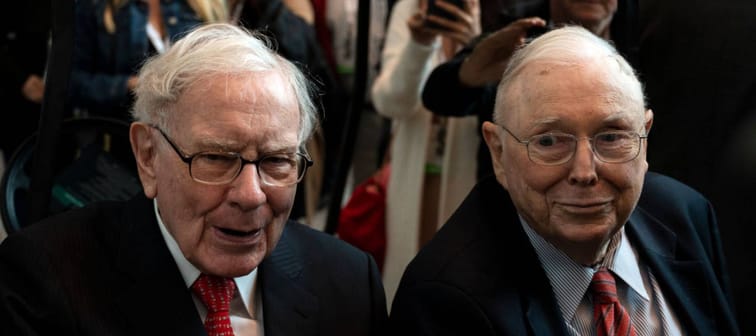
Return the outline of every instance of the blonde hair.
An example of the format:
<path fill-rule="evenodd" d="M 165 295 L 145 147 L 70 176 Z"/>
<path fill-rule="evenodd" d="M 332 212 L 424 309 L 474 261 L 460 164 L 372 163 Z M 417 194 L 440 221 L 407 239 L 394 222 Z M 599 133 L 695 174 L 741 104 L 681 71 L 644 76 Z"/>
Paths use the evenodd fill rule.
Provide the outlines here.
<path fill-rule="evenodd" d="M 228 22 L 228 11 L 227 0 L 186 0 L 189 5 L 203 22 L 209 23 Z M 111 34 L 115 33 L 116 29 L 114 18 L 114 13 L 130 1 L 136 1 L 134 0 L 111 0 L 106 6 L 104 13 L 104 23 L 106 31 Z"/>

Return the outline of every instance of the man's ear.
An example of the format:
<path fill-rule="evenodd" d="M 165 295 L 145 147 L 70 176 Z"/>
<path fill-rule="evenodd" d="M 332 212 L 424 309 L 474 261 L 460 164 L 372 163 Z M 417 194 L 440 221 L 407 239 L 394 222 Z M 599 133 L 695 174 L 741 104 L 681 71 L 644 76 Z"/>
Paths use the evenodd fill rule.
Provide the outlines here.
<path fill-rule="evenodd" d="M 651 109 L 647 109 L 644 115 L 645 122 L 644 125 L 645 135 L 648 136 L 650 132 L 653 122 L 653 113 Z M 645 145 L 644 149 L 642 149 L 644 152 L 643 158 L 644 172 L 648 172 L 649 168 L 649 164 L 647 158 L 647 154 L 649 142 L 647 138 L 646 141 L 642 141 Z"/>
<path fill-rule="evenodd" d="M 508 188 L 506 179 L 505 168 L 503 164 L 504 160 L 504 144 L 501 137 L 501 127 L 491 122 L 487 121 L 482 124 L 482 131 L 484 139 L 488 147 L 492 160 L 494 173 L 500 184 L 506 189 Z"/>
<path fill-rule="evenodd" d="M 645 113 L 645 131 L 646 135 L 648 135 L 652 126 L 653 122 L 653 112 L 651 109 L 647 109 Z"/>
<path fill-rule="evenodd" d="M 135 122 L 131 124 L 129 133 L 132 150 L 135 158 L 139 175 L 145 195 L 149 198 L 153 198 L 157 196 L 156 159 L 156 144 L 155 139 L 152 135 L 152 131 L 151 126 L 140 122 Z"/>

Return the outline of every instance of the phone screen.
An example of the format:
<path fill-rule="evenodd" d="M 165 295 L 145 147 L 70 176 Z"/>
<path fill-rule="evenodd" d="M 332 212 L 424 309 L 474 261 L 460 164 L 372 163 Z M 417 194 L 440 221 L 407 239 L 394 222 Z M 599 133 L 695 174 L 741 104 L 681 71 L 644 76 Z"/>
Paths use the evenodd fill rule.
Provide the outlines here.
<path fill-rule="evenodd" d="M 428 4 L 427 15 L 434 15 L 453 21 L 457 20 L 455 16 L 444 9 L 436 5 L 436 0 L 428 0 Z M 445 0 L 445 2 L 449 3 L 461 9 L 465 8 L 464 7 L 463 0 Z M 431 21 L 426 21 L 426 26 L 433 28 L 440 29 L 444 28 Z"/>

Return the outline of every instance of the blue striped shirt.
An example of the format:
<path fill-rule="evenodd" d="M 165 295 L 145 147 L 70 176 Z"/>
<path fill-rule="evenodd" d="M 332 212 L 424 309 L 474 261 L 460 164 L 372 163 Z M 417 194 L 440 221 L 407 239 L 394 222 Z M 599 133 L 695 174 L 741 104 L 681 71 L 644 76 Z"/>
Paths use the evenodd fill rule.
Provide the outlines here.
<path fill-rule="evenodd" d="M 581 336 L 596 335 L 596 329 L 593 324 L 593 306 L 590 293 L 588 291 L 592 277 L 600 265 L 611 270 L 616 279 L 617 290 L 620 301 L 630 315 L 638 336 L 682 335 L 679 323 L 665 299 L 657 282 L 648 266 L 640 261 L 635 250 L 624 234 L 624 228 L 619 231 L 611 240 L 605 257 L 600 264 L 593 267 L 583 266 L 549 243 L 520 218 L 520 222 L 537 254 L 551 284 L 567 330 L 572 335 Z"/>

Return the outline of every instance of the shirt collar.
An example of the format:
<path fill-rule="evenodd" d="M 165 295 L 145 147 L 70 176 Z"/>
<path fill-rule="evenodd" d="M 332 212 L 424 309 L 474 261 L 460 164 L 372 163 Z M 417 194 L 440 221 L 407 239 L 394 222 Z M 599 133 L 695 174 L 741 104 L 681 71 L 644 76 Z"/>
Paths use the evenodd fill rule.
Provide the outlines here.
<path fill-rule="evenodd" d="M 164 240 L 171 254 L 178 267 L 187 288 L 190 288 L 191 286 L 201 274 L 201 271 L 185 258 L 174 238 L 167 229 L 160 215 L 156 197 L 153 201 L 155 213 L 160 230 Z M 234 281 L 242 299 L 245 307 L 253 307 L 249 304 L 254 301 L 254 294 L 253 290 L 257 279 L 257 267 L 253 271 L 246 275 L 234 278 Z M 245 293 L 243 296 L 241 293 Z"/>
<path fill-rule="evenodd" d="M 623 226 L 620 245 L 618 246 L 613 264 L 610 268 L 615 274 L 617 276 L 623 280 L 627 285 L 644 299 L 649 302 L 650 297 L 643 282 L 639 266 L 638 258 L 626 235 Z"/>
<path fill-rule="evenodd" d="M 521 216 L 520 222 L 537 254 L 540 261 L 552 286 L 553 291 L 564 320 L 571 321 L 575 314 L 580 303 L 588 289 L 592 278 L 596 270 L 591 267 L 584 266 L 578 263 L 547 241 L 528 225 Z M 619 244 L 614 250 L 614 255 L 608 255 L 605 261 L 607 267 L 611 270 L 643 298 L 648 301 L 649 296 L 643 284 L 637 258 L 624 233 L 624 227 L 618 232 Z M 611 249 L 608 253 L 612 253 Z"/>

